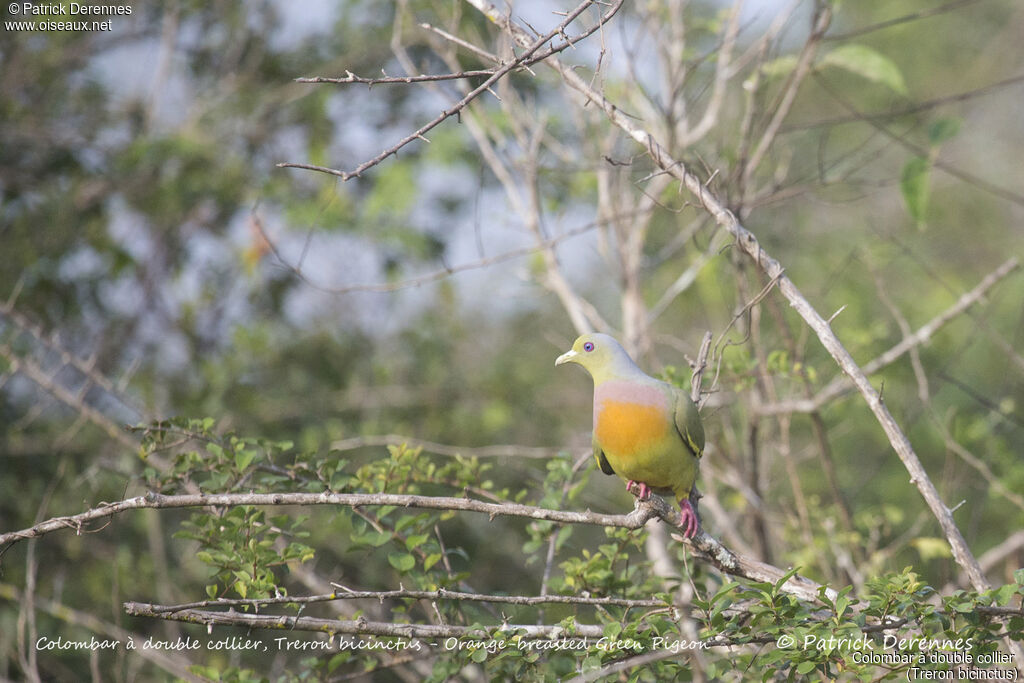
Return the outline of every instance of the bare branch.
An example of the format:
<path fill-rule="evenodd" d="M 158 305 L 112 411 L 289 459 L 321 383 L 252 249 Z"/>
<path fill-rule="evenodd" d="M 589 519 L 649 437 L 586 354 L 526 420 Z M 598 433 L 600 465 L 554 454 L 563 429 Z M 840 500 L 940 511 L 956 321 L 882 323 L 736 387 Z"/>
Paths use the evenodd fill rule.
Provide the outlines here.
<path fill-rule="evenodd" d="M 696 405 L 700 406 L 701 396 L 702 379 L 707 366 L 707 361 L 711 346 L 713 335 L 709 329 L 704 334 L 697 358 L 691 364 L 692 371 L 691 382 L 691 399 Z"/>
<path fill-rule="evenodd" d="M 34 323 L 14 308 L 12 303 L 0 301 L 0 314 L 8 318 L 17 328 L 27 333 L 37 342 L 50 351 L 59 355 L 61 363 L 72 367 L 83 375 L 91 382 L 102 389 L 110 396 L 140 417 L 146 417 L 145 411 L 131 402 L 125 395 L 122 387 L 117 386 L 103 374 L 97 371 L 94 365 L 95 358 L 91 358 L 90 362 L 86 362 L 76 355 L 70 352 L 55 340 L 40 326 Z"/>

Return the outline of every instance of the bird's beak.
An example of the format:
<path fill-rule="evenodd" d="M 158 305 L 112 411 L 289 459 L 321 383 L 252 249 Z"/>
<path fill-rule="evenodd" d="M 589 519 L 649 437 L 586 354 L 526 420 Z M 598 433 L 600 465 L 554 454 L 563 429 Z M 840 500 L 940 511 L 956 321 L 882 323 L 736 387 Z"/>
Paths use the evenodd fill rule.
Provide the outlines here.
<path fill-rule="evenodd" d="M 579 354 L 574 350 L 570 350 L 557 358 L 555 362 L 555 366 L 571 362 L 576 362 L 576 358 Z"/>

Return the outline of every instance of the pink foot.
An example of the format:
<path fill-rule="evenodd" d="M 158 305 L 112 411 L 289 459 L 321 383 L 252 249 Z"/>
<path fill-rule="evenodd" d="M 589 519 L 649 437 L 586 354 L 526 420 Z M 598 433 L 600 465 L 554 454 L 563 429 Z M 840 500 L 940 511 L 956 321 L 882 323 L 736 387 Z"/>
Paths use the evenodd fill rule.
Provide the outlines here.
<path fill-rule="evenodd" d="M 689 499 L 688 498 L 679 501 L 681 516 L 679 526 L 685 538 L 693 538 L 696 534 L 699 528 L 699 521 L 696 513 Z"/>
<path fill-rule="evenodd" d="M 629 480 L 626 486 L 627 490 L 642 501 L 645 501 L 649 499 L 651 495 L 651 490 L 649 486 L 642 482 L 636 482 L 632 480 Z"/>

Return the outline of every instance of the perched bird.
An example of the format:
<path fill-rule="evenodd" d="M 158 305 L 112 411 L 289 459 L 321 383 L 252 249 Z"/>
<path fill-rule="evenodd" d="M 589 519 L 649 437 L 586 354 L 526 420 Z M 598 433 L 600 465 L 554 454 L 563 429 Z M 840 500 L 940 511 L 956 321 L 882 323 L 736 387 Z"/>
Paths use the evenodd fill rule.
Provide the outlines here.
<path fill-rule="evenodd" d="M 584 334 L 574 341 L 572 349 L 557 358 L 554 364 L 576 363 L 588 371 L 594 382 L 593 418 L 593 451 L 600 469 L 607 475 L 616 474 L 627 481 L 627 489 L 643 501 L 652 493 L 672 493 L 678 502 L 681 513 L 680 527 L 685 537 L 690 538 L 697 533 L 699 521 L 690 499 L 705 441 L 702 423 L 696 407 L 687 394 L 679 388 L 646 375 L 613 337 L 604 334 Z"/>

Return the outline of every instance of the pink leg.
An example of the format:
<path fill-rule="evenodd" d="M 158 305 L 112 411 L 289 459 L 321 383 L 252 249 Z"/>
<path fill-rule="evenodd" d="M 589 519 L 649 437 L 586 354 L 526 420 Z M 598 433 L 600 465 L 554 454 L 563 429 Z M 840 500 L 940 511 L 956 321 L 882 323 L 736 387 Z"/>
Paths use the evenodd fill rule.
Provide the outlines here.
<path fill-rule="evenodd" d="M 629 480 L 626 485 L 627 491 L 638 497 L 641 501 L 645 501 L 649 499 L 651 495 L 651 490 L 649 486 L 642 482 L 636 482 L 632 480 Z"/>
<path fill-rule="evenodd" d="M 687 498 L 679 501 L 681 516 L 679 526 L 685 538 L 693 538 L 696 534 L 699 528 L 699 521 L 696 513 L 689 499 Z"/>

